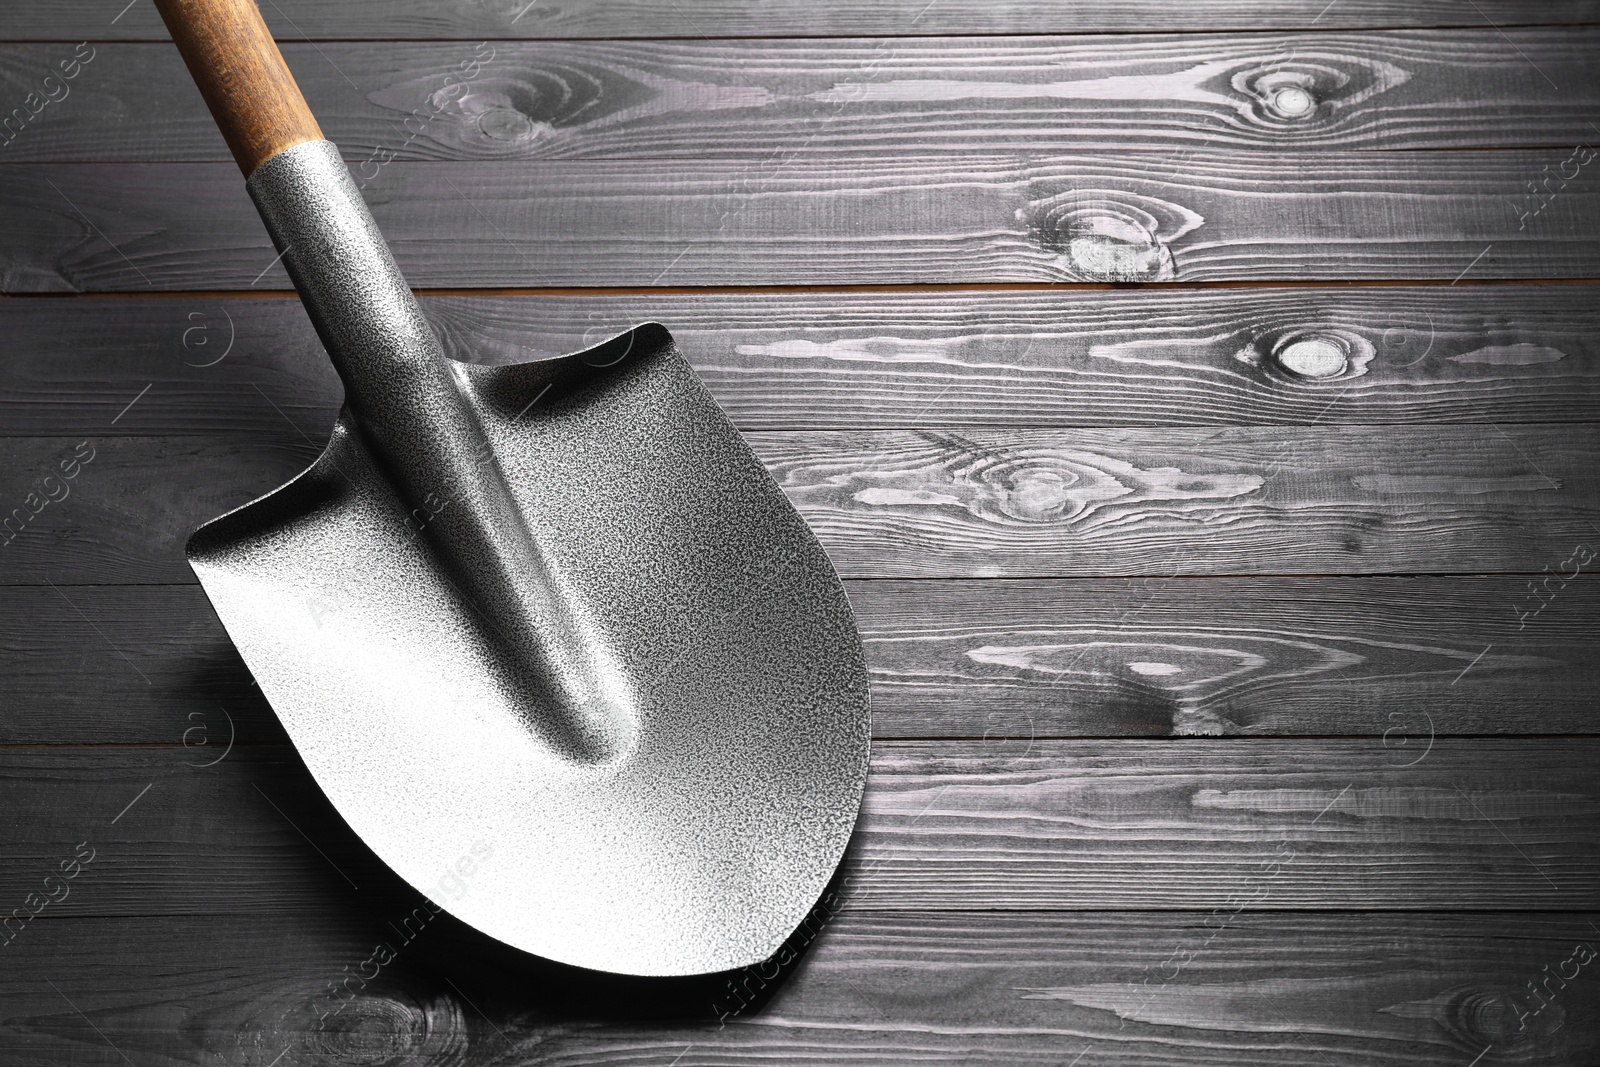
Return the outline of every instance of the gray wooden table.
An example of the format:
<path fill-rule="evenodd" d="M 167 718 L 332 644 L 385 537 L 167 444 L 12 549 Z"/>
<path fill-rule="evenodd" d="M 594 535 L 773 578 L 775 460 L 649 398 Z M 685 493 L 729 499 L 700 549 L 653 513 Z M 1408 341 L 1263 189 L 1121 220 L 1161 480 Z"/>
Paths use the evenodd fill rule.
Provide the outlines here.
<path fill-rule="evenodd" d="M 798 961 L 697 982 L 625 981 L 521 962 L 426 909 L 341 825 L 297 758 L 193 581 L 180 548 L 193 525 L 282 483 L 320 450 L 341 395 L 197 95 L 146 0 L 10 2 L 0 29 L 0 847 L 0 914 L 37 915 L 0 924 L 0 1065 L 516 1064 L 1571 1065 L 1600 1064 L 1600 583 L 1600 301 L 1600 4 L 1591 0 L 1161 0 L 820 0 L 264 0 L 263 10 L 451 351 L 496 359 L 572 350 L 646 318 L 664 322 L 832 553 L 857 608 L 872 672 L 877 745 L 862 821 L 839 879 L 795 942 Z"/>

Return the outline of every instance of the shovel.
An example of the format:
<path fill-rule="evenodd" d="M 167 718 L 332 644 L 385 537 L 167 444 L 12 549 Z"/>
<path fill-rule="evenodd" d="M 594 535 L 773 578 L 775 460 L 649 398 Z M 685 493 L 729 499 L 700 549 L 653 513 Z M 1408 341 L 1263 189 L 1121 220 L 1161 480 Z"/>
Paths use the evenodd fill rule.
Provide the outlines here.
<path fill-rule="evenodd" d="M 353 829 L 401 877 L 465 923 L 528 953 L 580 967 L 636 975 L 694 975 L 748 966 L 771 957 L 812 908 L 836 867 L 853 827 L 865 780 L 870 720 L 863 654 L 847 599 L 824 551 L 687 365 L 664 327 L 646 324 L 582 354 L 505 366 L 476 365 L 445 358 L 334 146 L 323 138 L 252 0 L 157 0 L 162 15 L 244 175 L 250 193 L 346 390 L 346 402 L 321 457 L 284 487 L 202 526 L 188 541 L 187 557 L 228 632 L 322 790 Z"/>

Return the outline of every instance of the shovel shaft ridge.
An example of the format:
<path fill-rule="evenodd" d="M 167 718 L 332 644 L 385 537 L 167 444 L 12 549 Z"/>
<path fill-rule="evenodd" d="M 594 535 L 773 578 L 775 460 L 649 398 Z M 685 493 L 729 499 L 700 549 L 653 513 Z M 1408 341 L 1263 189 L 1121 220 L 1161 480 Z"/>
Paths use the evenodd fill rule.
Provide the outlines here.
<path fill-rule="evenodd" d="M 529 724 L 563 757 L 581 763 L 607 762 L 627 752 L 636 721 L 625 683 L 563 591 L 564 582 L 537 546 L 496 465 L 485 461 L 488 436 L 462 393 L 464 378 L 443 353 L 334 144 L 324 140 L 252 0 L 161 0 L 160 10 L 247 177 L 246 186 L 345 388 L 347 405 L 363 437 L 409 506 L 444 572 L 496 647 L 503 683 L 550 713 Z"/>

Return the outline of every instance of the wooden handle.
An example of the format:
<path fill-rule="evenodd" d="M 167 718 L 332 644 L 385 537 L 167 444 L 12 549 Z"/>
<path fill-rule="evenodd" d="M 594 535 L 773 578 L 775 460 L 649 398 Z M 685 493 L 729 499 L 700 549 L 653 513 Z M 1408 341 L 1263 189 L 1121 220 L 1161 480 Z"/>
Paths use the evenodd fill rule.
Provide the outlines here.
<path fill-rule="evenodd" d="M 253 0 L 154 0 L 237 163 L 247 178 L 261 163 L 291 146 L 324 137 Z"/>

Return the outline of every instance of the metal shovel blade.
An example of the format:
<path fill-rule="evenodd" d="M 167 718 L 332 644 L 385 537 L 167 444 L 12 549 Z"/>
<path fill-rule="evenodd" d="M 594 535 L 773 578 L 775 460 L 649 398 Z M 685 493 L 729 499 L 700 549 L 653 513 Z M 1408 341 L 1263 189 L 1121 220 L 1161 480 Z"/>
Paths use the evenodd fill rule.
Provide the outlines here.
<path fill-rule="evenodd" d="M 592 744 L 569 736 L 541 686 L 511 662 L 491 620 L 440 564 L 426 527 L 451 506 L 448 486 L 418 508 L 398 494 L 348 410 L 318 461 L 286 486 L 198 529 L 187 555 L 232 639 L 323 790 L 357 834 L 406 881 L 466 923 L 529 953 L 581 967 L 647 976 L 707 973 L 756 963 L 775 953 L 825 888 L 851 834 L 865 778 L 870 722 L 863 655 L 845 593 L 820 545 L 686 364 L 664 327 L 648 325 L 582 354 L 498 368 L 453 364 L 466 400 L 482 424 L 484 477 L 503 477 L 557 588 L 518 590 L 547 612 L 555 604 L 604 670 L 606 719 Z"/>

